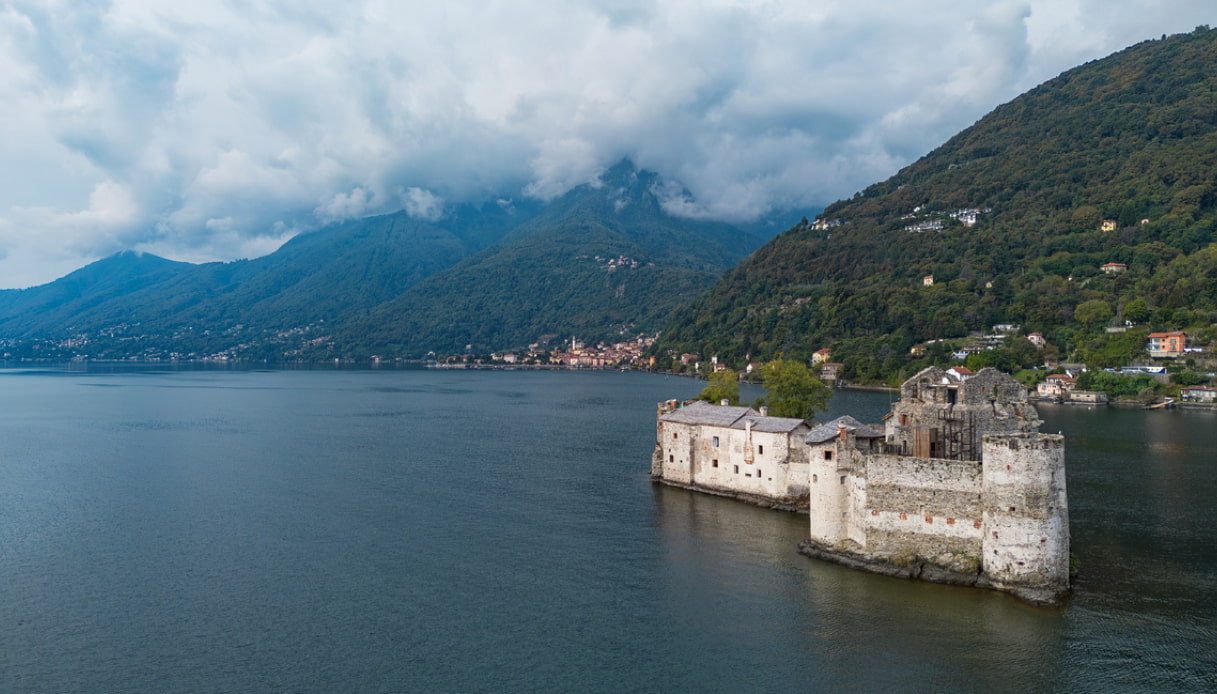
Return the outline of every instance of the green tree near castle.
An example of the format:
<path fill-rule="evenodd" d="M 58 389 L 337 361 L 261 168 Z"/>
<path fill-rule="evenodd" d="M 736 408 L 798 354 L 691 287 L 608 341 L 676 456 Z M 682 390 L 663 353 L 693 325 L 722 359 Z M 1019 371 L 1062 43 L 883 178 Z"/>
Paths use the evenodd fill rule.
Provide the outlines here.
<path fill-rule="evenodd" d="M 735 371 L 729 370 L 712 372 L 708 378 L 708 384 L 697 397 L 697 399 L 715 403 L 719 403 L 725 400 L 732 405 L 738 405 L 740 401 L 740 391 L 738 375 Z"/>
<path fill-rule="evenodd" d="M 767 407 L 770 415 L 811 420 L 816 412 L 826 410 L 828 401 L 832 396 L 832 390 L 818 379 L 807 365 L 797 360 L 787 360 L 780 357 L 767 363 L 761 368 L 762 384 L 767 394 L 754 402 L 754 407 Z M 697 399 L 714 403 L 725 401 L 732 405 L 740 404 L 740 392 L 738 374 L 730 370 L 713 372 L 708 379 L 708 385 L 702 390 Z"/>
<path fill-rule="evenodd" d="M 766 406 L 771 416 L 790 417 L 811 420 L 817 411 L 824 411 L 833 394 L 831 389 L 820 381 L 805 363 L 795 360 L 788 360 L 781 357 L 765 364 L 761 369 L 762 383 L 767 395 L 756 400 L 755 407 Z"/>

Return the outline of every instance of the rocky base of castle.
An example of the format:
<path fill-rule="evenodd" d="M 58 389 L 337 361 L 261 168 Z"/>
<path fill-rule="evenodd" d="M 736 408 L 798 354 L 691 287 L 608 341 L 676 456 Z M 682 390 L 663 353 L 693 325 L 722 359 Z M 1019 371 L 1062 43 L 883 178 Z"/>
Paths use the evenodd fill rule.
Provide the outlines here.
<path fill-rule="evenodd" d="M 1053 607 L 1061 605 L 1069 590 L 1052 587 L 1021 586 L 994 582 L 979 567 L 979 559 L 946 559 L 936 561 L 923 557 L 907 555 L 892 555 L 850 550 L 839 547 L 827 547 L 811 540 L 804 540 L 798 547 L 798 551 L 805 556 L 832 562 L 854 569 L 890 576 L 946 584 L 991 589 L 1010 593 L 1024 601 L 1038 606 Z"/>
<path fill-rule="evenodd" d="M 652 482 L 654 483 L 742 501 L 763 508 L 799 513 L 808 514 L 809 496 L 793 497 L 787 497 L 776 499 L 770 497 L 729 490 L 718 489 L 695 484 L 689 484 L 668 480 L 652 474 Z"/>

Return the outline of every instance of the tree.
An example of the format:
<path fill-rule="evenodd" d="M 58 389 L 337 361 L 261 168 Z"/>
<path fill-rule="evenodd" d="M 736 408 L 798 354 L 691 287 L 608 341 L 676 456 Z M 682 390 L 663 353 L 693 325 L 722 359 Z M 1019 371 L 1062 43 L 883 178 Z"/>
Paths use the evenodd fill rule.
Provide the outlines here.
<path fill-rule="evenodd" d="M 1128 302 L 1123 309 L 1123 318 L 1137 324 L 1144 323 L 1150 316 L 1150 311 L 1145 301 L 1138 297 Z"/>
<path fill-rule="evenodd" d="M 1099 226 L 1102 219 L 1102 214 L 1100 210 L 1093 206 L 1086 205 L 1076 208 L 1072 215 L 1072 221 L 1075 226 L 1084 229 L 1093 229 Z"/>
<path fill-rule="evenodd" d="M 1075 319 L 1080 322 L 1088 328 L 1111 319 L 1113 315 L 1110 305 L 1106 302 L 1100 299 L 1094 299 L 1083 302 L 1076 307 L 1074 314 Z"/>
<path fill-rule="evenodd" d="M 697 399 L 715 403 L 726 400 L 733 405 L 739 404 L 740 394 L 739 380 L 736 372 L 729 370 L 712 372 L 708 379 L 708 385 L 702 390 Z"/>
<path fill-rule="evenodd" d="M 763 387 L 766 391 L 766 396 L 757 400 L 756 406 L 767 406 L 770 414 L 774 416 L 791 417 L 811 420 L 815 412 L 827 409 L 827 402 L 832 396 L 832 391 L 815 376 L 807 365 L 800 361 L 788 360 L 780 358 L 767 363 L 761 369 Z"/>

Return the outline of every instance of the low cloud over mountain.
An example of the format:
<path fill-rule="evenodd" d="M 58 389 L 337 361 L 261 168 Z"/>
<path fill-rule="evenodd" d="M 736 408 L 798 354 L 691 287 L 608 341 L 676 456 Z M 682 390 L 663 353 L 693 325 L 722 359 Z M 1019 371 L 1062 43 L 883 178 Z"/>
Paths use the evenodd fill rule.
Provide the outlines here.
<path fill-rule="evenodd" d="M 667 2 L 438 3 L 406 6 L 384 2 L 181 3 L 135 0 L 113 4 L 13 2 L 0 6 L 0 95 L 7 107 L 0 153 L 0 287 L 43 283 L 99 257 L 130 247 L 190 261 L 262 256 L 298 232 L 324 223 L 400 209 L 424 220 L 437 220 L 447 205 L 521 194 L 550 200 L 625 157 L 673 182 L 664 209 L 695 218 L 742 221 L 774 208 L 824 204 L 884 178 L 999 104 L 1069 67 L 1164 33 L 1183 32 L 1217 17 L 1210 2 L 1179 0 L 945 2 L 941 3 Z"/>

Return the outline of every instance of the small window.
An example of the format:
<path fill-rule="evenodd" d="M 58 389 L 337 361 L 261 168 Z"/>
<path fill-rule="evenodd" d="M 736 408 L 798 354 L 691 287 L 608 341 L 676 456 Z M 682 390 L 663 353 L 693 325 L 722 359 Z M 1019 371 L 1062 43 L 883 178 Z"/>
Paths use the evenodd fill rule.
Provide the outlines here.
<path fill-rule="evenodd" d="M 758 454 L 759 454 L 763 455 L 764 451 L 764 449 L 763 445 L 758 445 Z"/>
<path fill-rule="evenodd" d="M 818 475 L 814 474 L 813 474 L 812 478 L 812 482 L 814 483 L 818 483 Z"/>
<path fill-rule="evenodd" d="M 669 455 L 669 462 L 674 462 L 674 455 Z"/>
<path fill-rule="evenodd" d="M 719 465 L 719 463 L 718 459 L 712 459 L 712 467 L 716 469 Z"/>
<path fill-rule="evenodd" d="M 841 476 L 839 479 L 841 485 L 845 484 L 846 477 L 845 476 Z"/>
<path fill-rule="evenodd" d="M 672 436 L 673 440 L 675 440 L 678 438 L 678 434 L 674 432 Z"/>
<path fill-rule="evenodd" d="M 824 460 L 829 461 L 833 460 L 833 451 L 829 450 L 825 450 L 823 454 Z"/>
<path fill-rule="evenodd" d="M 755 471 L 757 478 L 760 478 L 762 475 L 762 473 L 760 469 L 759 468 Z"/>
<path fill-rule="evenodd" d="M 899 419 L 900 423 L 900 426 L 908 426 L 909 422 L 909 416 L 906 414 L 901 414 Z"/>
<path fill-rule="evenodd" d="M 713 440 L 713 447 L 719 447 L 719 437 L 714 435 Z"/>
<path fill-rule="evenodd" d="M 734 473 L 737 474 L 739 473 L 739 467 L 738 465 L 734 465 Z"/>

